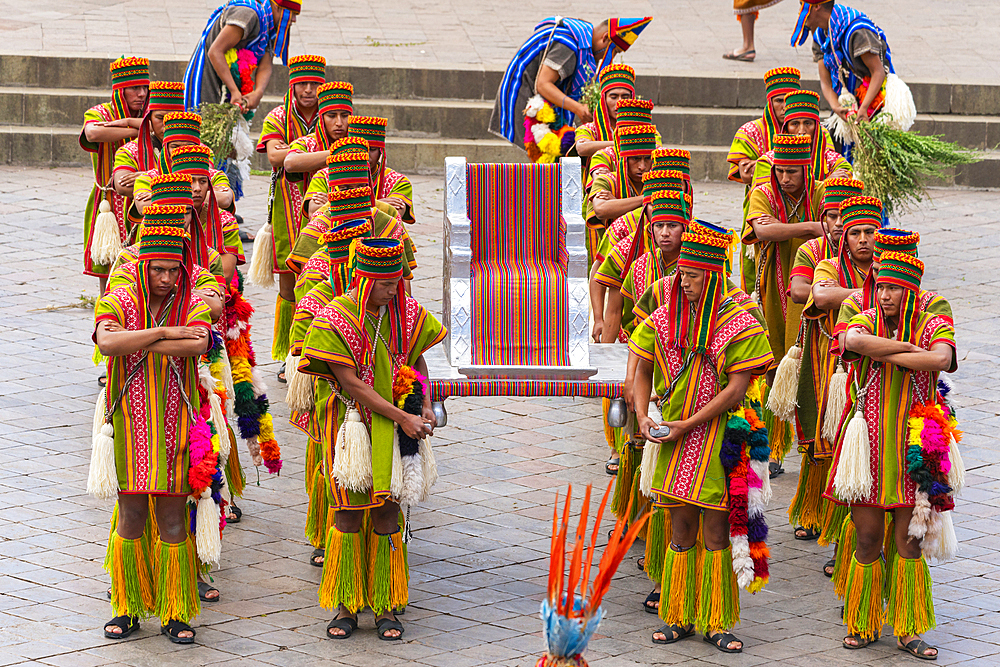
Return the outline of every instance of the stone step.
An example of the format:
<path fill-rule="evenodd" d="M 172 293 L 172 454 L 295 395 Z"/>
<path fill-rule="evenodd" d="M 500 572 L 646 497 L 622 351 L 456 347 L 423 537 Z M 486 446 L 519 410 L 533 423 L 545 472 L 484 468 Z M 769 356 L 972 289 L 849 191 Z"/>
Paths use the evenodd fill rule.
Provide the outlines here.
<path fill-rule="evenodd" d="M 445 156 L 463 156 L 470 162 L 524 162 L 525 154 L 505 141 L 494 139 L 443 139 L 439 137 L 390 135 L 387 139 L 387 151 L 390 165 L 404 173 L 443 173 Z M 42 128 L 27 126 L 0 125 L 0 164 L 27 166 L 90 166 L 89 156 L 79 147 L 77 128 Z M 936 185 L 993 188 L 1000 182 L 1000 151 L 986 151 L 981 162 L 956 169 Z M 691 174 L 694 181 L 723 181 L 727 179 L 728 165 L 725 160 L 729 146 L 685 146 L 666 144 L 672 148 L 686 147 L 691 153 Z M 253 166 L 258 169 L 268 169 L 264 155 L 258 153 Z"/>
<path fill-rule="evenodd" d="M 392 63 L 350 63 L 328 65 L 327 79 L 352 81 L 358 96 L 403 99 L 411 98 L 493 100 L 503 72 L 478 66 L 402 66 Z M 637 93 L 659 105 L 759 109 L 764 103 L 763 85 L 758 75 L 738 75 L 723 73 L 641 71 L 637 83 Z M 81 88 L 105 91 L 109 89 L 109 59 L 74 55 L 0 55 L 0 79 L 4 85 L 51 88 Z M 908 81 L 918 109 L 923 113 L 944 114 L 993 115 L 1000 113 L 1000 85 L 953 83 L 930 81 Z M 151 75 L 158 80 L 182 80 L 186 62 L 185 56 L 172 60 L 155 60 L 151 62 Z M 268 89 L 269 94 L 282 96 L 287 88 L 287 69 L 277 64 Z M 808 75 L 803 84 L 814 90 L 819 90 L 818 81 Z"/>
<path fill-rule="evenodd" d="M 446 99 L 431 100 L 372 98 L 358 97 L 355 101 L 357 113 L 388 118 L 390 131 L 403 136 L 413 134 L 434 136 L 450 139 L 483 139 L 491 137 L 486 130 L 493 107 L 492 102 L 484 100 Z M 104 94 L 94 90 L 15 87 L 0 87 L 0 116 L 6 124 L 42 127 L 80 127 L 85 110 L 106 100 Z M 659 106 L 654 109 L 654 120 L 665 142 L 689 146 L 729 145 L 738 127 L 758 116 L 759 111 L 750 109 L 670 106 Z M 945 139 L 970 148 L 986 149 L 1000 145 L 1000 116 L 981 116 L 950 114 L 920 114 L 914 128 L 925 134 L 943 135 Z M 264 118 L 273 107 L 282 103 L 283 97 L 268 96 L 263 99 L 251 128 L 258 135 Z"/>

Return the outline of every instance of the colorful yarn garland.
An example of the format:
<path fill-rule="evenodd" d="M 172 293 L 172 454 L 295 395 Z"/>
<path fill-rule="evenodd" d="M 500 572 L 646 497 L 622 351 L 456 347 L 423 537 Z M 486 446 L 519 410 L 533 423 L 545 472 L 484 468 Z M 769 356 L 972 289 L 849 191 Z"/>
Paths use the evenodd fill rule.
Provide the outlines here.
<path fill-rule="evenodd" d="M 552 126 L 557 122 L 557 115 L 552 105 L 538 94 L 529 99 L 525 110 L 524 131 L 524 145 L 530 159 L 536 163 L 553 163 L 558 161 L 561 156 L 566 154 L 576 141 L 575 130 L 571 125 L 564 125 L 557 129 Z"/>

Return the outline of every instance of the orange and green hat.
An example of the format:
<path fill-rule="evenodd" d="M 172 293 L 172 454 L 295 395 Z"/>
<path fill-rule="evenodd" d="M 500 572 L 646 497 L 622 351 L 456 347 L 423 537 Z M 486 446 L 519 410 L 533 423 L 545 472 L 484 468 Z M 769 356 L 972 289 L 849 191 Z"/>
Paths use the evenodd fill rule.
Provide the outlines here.
<path fill-rule="evenodd" d="M 780 134 L 775 136 L 773 146 L 773 164 L 785 166 L 806 166 L 812 163 L 812 138 L 808 135 L 798 135 Z"/>
<path fill-rule="evenodd" d="M 186 233 L 184 226 L 184 219 L 187 208 L 182 205 L 170 205 L 154 204 L 144 208 L 142 225 L 139 231 L 139 244 L 138 261 L 151 261 L 158 260 L 183 262 Z"/>
<path fill-rule="evenodd" d="M 326 160 L 328 186 L 330 191 L 339 188 L 348 189 L 352 188 L 370 186 L 369 153 L 365 152 L 341 152 L 329 155 Z"/>
<path fill-rule="evenodd" d="M 865 184 L 861 181 L 849 178 L 837 178 L 835 179 L 829 179 L 823 183 L 825 187 L 824 192 L 823 211 L 834 210 L 839 210 L 842 202 L 853 197 L 857 197 L 862 195 Z"/>
<path fill-rule="evenodd" d="M 391 353 L 397 354 L 402 350 L 408 349 L 408 342 L 404 325 L 403 310 L 406 301 L 406 297 L 403 277 L 406 269 L 406 263 L 403 244 L 400 240 L 385 238 L 367 238 L 358 240 L 352 244 L 351 273 L 351 286 L 358 288 L 359 313 L 365 313 L 373 282 L 377 280 L 398 280 L 396 296 L 387 308 L 387 316 L 388 332 L 383 328 L 380 338 L 384 339 Z M 372 351 L 377 342 L 372 340 L 364 330 L 364 349 L 362 363 L 370 366 L 373 358 Z"/>
<path fill-rule="evenodd" d="M 326 245 L 329 257 L 330 269 L 330 279 L 336 295 L 344 294 L 350 286 L 351 280 L 350 252 L 351 246 L 357 239 L 370 237 L 372 232 L 372 224 L 370 220 L 364 219 L 344 221 L 332 226 L 329 231 L 322 236 L 321 241 Z"/>
<path fill-rule="evenodd" d="M 886 252 L 899 252 L 918 257 L 919 233 L 897 228 L 884 228 L 877 231 L 875 235 L 874 254 L 875 261 L 879 261 L 882 254 Z"/>
<path fill-rule="evenodd" d="M 714 234 L 706 234 L 699 230 L 693 231 L 688 230 L 682 235 L 682 244 L 678 260 L 678 266 L 682 266 L 720 273 L 724 273 L 729 254 L 731 231 L 727 236 L 725 232 Z"/>
<path fill-rule="evenodd" d="M 386 130 L 388 122 L 386 118 L 362 116 L 352 116 L 349 118 L 348 137 L 357 137 L 365 139 L 368 143 L 370 148 L 382 149 L 384 152 L 385 146 Z"/>
<path fill-rule="evenodd" d="M 328 112 L 342 112 L 353 113 L 353 85 L 347 82 L 335 81 L 322 84 L 317 90 L 318 102 L 318 113 L 321 115 Z"/>
<path fill-rule="evenodd" d="M 167 113 L 164 117 L 164 127 L 163 146 L 175 141 L 187 141 L 197 144 L 201 142 L 200 136 L 202 117 L 196 113 L 182 111 Z"/>
<path fill-rule="evenodd" d="M 110 63 L 112 89 L 117 90 L 129 87 L 150 85 L 149 70 L 149 62 L 147 58 L 124 56 Z"/>
<path fill-rule="evenodd" d="M 372 189 L 368 186 L 336 191 L 330 190 L 327 195 L 328 201 L 327 217 L 333 222 L 362 219 L 372 219 L 374 214 L 372 204 Z"/>
<path fill-rule="evenodd" d="M 601 70 L 599 79 L 602 95 L 612 88 L 624 88 L 634 93 L 635 82 L 636 74 L 634 68 L 622 63 L 609 65 Z"/>
<path fill-rule="evenodd" d="M 691 221 L 692 203 L 692 198 L 678 189 L 664 189 L 651 193 L 650 198 L 650 215 L 651 222 L 676 222 L 686 225 Z"/>
<path fill-rule="evenodd" d="M 764 75 L 766 97 L 769 99 L 775 95 L 788 94 L 800 89 L 801 85 L 800 81 L 801 73 L 799 69 L 794 67 L 779 67 L 768 70 Z"/>
<path fill-rule="evenodd" d="M 649 156 L 657 147 L 657 132 L 655 126 L 650 124 L 638 125 L 630 125 L 623 127 L 619 124 L 616 128 L 616 146 L 619 157 L 624 158 L 635 156 Z"/>
<path fill-rule="evenodd" d="M 624 126 L 652 124 L 652 110 L 654 106 L 653 102 L 650 100 L 631 98 L 622 98 L 616 104 L 616 128 Z"/>
<path fill-rule="evenodd" d="M 149 84 L 149 94 L 148 99 L 147 112 L 160 110 L 167 111 L 175 111 L 182 112 L 185 110 L 184 103 L 184 94 L 185 88 L 183 82 L 168 82 L 154 81 Z"/>
<path fill-rule="evenodd" d="M 852 226 L 860 224 L 869 224 L 880 228 L 882 219 L 882 203 L 878 198 L 869 196 L 855 196 L 841 202 L 840 209 L 842 225 L 845 233 Z"/>
<path fill-rule="evenodd" d="M 661 169 L 652 169 L 642 175 L 643 193 L 647 203 L 654 192 L 661 190 L 672 190 L 684 192 L 685 188 L 685 175 L 682 171 Z"/>
<path fill-rule="evenodd" d="M 787 125 L 791 120 L 798 119 L 811 119 L 818 122 L 819 118 L 819 94 L 810 90 L 796 90 L 788 93 L 785 98 L 784 115 L 784 124 Z"/>
<path fill-rule="evenodd" d="M 172 173 L 159 175 L 151 179 L 151 206 L 176 206 L 189 207 L 193 206 L 192 183 L 192 177 L 189 173 Z M 144 210 L 148 211 L 149 207 Z"/>
<path fill-rule="evenodd" d="M 924 269 L 924 263 L 914 256 L 906 253 L 888 251 L 881 254 L 875 283 L 895 285 L 901 287 L 905 290 L 899 309 L 896 337 L 899 341 L 914 342 L 912 338 L 915 333 L 917 320 L 919 316 L 919 297 L 920 285 Z M 885 321 L 881 308 L 876 308 L 876 333 L 882 337 L 889 337 L 891 331 Z"/>
<path fill-rule="evenodd" d="M 658 148 L 652 152 L 652 170 L 662 170 L 679 171 L 684 175 L 685 179 L 690 179 L 690 152 L 685 149 L 676 149 Z"/>
<path fill-rule="evenodd" d="M 171 173 L 181 173 L 200 176 L 209 176 L 213 166 L 211 149 L 207 146 L 200 144 L 181 146 L 171 149 Z"/>
<path fill-rule="evenodd" d="M 707 353 L 710 339 L 715 329 L 719 311 L 732 237 L 732 233 L 717 227 L 718 233 L 705 233 L 696 228 L 686 230 L 682 237 L 682 243 L 677 262 L 678 266 L 699 269 L 706 271 L 702 293 L 697 303 L 690 303 L 682 290 L 680 276 L 675 276 L 671 284 L 669 299 L 672 315 L 667 331 L 668 346 L 703 354 Z M 694 311 L 693 317 L 689 315 L 692 307 Z"/>
<path fill-rule="evenodd" d="M 314 83 L 321 84 L 325 83 L 326 65 L 326 59 L 318 55 L 299 55 L 290 59 L 288 64 L 289 76 L 289 87 L 299 83 Z"/>

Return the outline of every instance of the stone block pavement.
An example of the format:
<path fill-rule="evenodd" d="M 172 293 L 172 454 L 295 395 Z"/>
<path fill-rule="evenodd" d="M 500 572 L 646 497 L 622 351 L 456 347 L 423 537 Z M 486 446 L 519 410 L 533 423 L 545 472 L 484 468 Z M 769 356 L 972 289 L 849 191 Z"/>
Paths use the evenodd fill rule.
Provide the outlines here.
<path fill-rule="evenodd" d="M 723 61 L 720 54 L 741 45 L 740 29 L 728 0 L 624 0 L 611 4 L 597 0 L 560 0 L 527 6 L 506 0 L 490 3 L 443 0 L 434 3 L 409 0 L 306 0 L 290 45 L 290 54 L 319 53 L 333 63 L 348 61 L 451 67 L 483 66 L 502 70 L 539 20 L 550 15 L 574 16 L 597 22 L 612 12 L 617 16 L 654 16 L 654 21 L 624 59 L 641 71 L 743 73 L 757 76 L 774 66 L 796 65 L 813 80 L 817 76 L 808 45 L 793 51 L 788 43 L 800 3 L 787 0 L 762 12 L 756 27 L 757 61 L 751 64 Z M 144 0 L 79 0 L 68 3 L 24 3 L 17 0 L 1 0 L 3 53 L 85 53 L 113 58 L 123 53 L 188 59 L 210 14 L 221 0 L 174 0 L 168 3 L 151 3 Z M 869 13 L 888 34 L 896 69 L 904 80 L 983 84 L 1000 82 L 1000 67 L 993 56 L 990 23 L 996 8 L 992 0 L 852 0 L 849 4 Z"/>
<path fill-rule="evenodd" d="M 111 507 L 84 495 L 97 373 L 91 363 L 92 312 L 80 298 L 96 296 L 96 280 L 80 276 L 81 212 L 91 175 L 82 169 L 22 170 L 0 166 L 0 504 L 0 663 L 85 667 L 101 665 L 416 665 L 446 667 L 500 665 L 529 667 L 543 650 L 537 613 L 546 582 L 549 524 L 554 493 L 572 481 L 577 498 L 587 482 L 603 491 L 605 450 L 597 401 L 564 399 L 449 399 L 450 424 L 433 438 L 442 477 L 431 499 L 413 512 L 414 540 L 410 545 L 411 599 L 404 617 L 405 642 L 377 642 L 371 615 L 361 615 L 361 629 L 348 642 L 323 639 L 330 613 L 317 606 L 319 571 L 306 562 L 310 549 L 304 538 L 303 435 L 287 426 L 282 387 L 273 382 L 269 395 L 286 464 L 279 478 L 249 470 L 243 522 L 225 529 L 222 568 L 213 574 L 222 601 L 202 606 L 196 646 L 176 647 L 157 634 L 156 620 L 147 621 L 134 638 L 120 644 L 104 639 L 100 630 L 111 614 L 104 593 L 109 578 L 101 571 Z M 941 648 L 940 665 L 986 666 L 1000 663 L 1000 464 L 998 458 L 1000 347 L 997 343 L 1000 249 L 999 193 L 937 189 L 930 203 L 898 223 L 922 232 L 927 286 L 951 299 L 959 327 L 960 370 L 953 378 L 970 480 L 955 513 L 962 558 L 932 567 L 938 627 L 925 638 Z M 667 647 L 651 645 L 650 634 L 661 624 L 639 608 L 651 585 L 630 558 L 622 564 L 606 602 L 607 615 L 586 656 L 594 667 L 666 664 L 703 665 L 912 665 L 888 637 L 866 650 L 848 653 L 840 647 L 839 603 L 820 569 L 828 554 L 814 543 L 794 541 L 785 513 L 796 482 L 797 462 L 791 459 L 777 481 L 770 513 L 771 581 L 762 593 L 742 596 L 743 620 L 735 631 L 747 643 L 743 655 L 727 656 L 695 638 Z M 411 229 L 419 250 L 415 294 L 434 311 L 440 311 L 441 181 L 433 176 L 414 178 L 419 223 Z M 697 215 L 731 224 L 743 190 L 732 184 L 697 184 Z M 247 296 L 258 309 L 253 337 L 262 361 L 269 350 L 273 295 L 251 287 Z M 256 176 L 240 209 L 253 228 L 261 224 L 266 180 Z"/>

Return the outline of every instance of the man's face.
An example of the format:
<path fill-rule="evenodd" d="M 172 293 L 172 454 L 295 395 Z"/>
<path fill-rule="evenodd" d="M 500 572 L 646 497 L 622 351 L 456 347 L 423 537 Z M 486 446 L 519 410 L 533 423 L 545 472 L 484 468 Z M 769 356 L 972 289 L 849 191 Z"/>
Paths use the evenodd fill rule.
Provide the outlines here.
<path fill-rule="evenodd" d="M 370 178 L 372 183 L 374 183 L 378 177 L 382 158 L 382 149 L 378 148 L 370 148 L 368 153 Z"/>
<path fill-rule="evenodd" d="M 816 128 L 816 120 L 809 118 L 797 118 L 788 122 L 786 130 L 788 134 L 799 135 L 805 135 L 812 136 Z"/>
<path fill-rule="evenodd" d="M 124 101 L 132 116 L 136 116 L 143 108 L 148 98 L 148 86 L 131 86 L 123 89 L 123 95 Z"/>
<path fill-rule="evenodd" d="M 147 276 L 150 294 L 152 296 L 163 298 L 167 296 L 173 291 L 180 276 L 180 262 L 172 261 L 155 260 L 148 263 Z"/>
<path fill-rule="evenodd" d="M 798 166 L 791 166 L 777 165 L 773 167 L 776 178 L 781 189 L 785 194 L 797 197 L 802 191 L 804 184 L 804 171 L 802 167 Z"/>
<path fill-rule="evenodd" d="M 396 295 L 399 281 L 398 279 L 387 279 L 383 280 L 377 280 L 373 281 L 372 290 L 367 303 L 372 306 L 379 307 L 389 304 Z"/>
<path fill-rule="evenodd" d="M 902 300 L 904 289 L 897 285 L 885 283 L 877 283 L 876 288 L 876 296 L 882 309 L 884 315 L 888 318 L 896 318 L 899 316 L 900 306 Z"/>
<path fill-rule="evenodd" d="M 185 231 L 190 232 L 190 227 L 192 222 L 194 218 L 194 211 L 192 207 L 187 207 L 185 214 L 184 221 Z"/>
<path fill-rule="evenodd" d="M 166 143 L 170 150 L 183 146 L 198 145 L 198 143 L 196 142 L 184 139 L 174 139 Z"/>
<path fill-rule="evenodd" d="M 315 109 L 317 105 L 317 91 L 318 85 L 314 82 L 294 83 L 293 90 L 293 95 L 297 106 L 300 110 L 311 111 Z"/>
<path fill-rule="evenodd" d="M 204 204 L 207 198 L 210 185 L 210 180 L 208 176 L 200 175 L 194 175 L 192 178 L 192 187 L 193 203 L 195 208 L 200 209 Z"/>
<path fill-rule="evenodd" d="M 613 121 L 617 115 L 617 104 L 620 99 L 631 99 L 633 96 L 632 92 L 625 88 L 613 88 L 604 93 L 604 99 L 605 107 L 608 111 L 609 116 Z"/>
<path fill-rule="evenodd" d="M 687 267 L 681 267 L 678 270 L 681 287 L 687 299 L 691 302 L 697 302 L 700 300 L 704 287 L 705 270 Z"/>
<path fill-rule="evenodd" d="M 341 139 L 347 136 L 348 130 L 348 119 L 350 115 L 347 111 L 329 111 L 323 114 L 323 122 L 325 131 L 328 137 L 333 141 Z"/>
<path fill-rule="evenodd" d="M 782 125 L 784 121 L 785 105 L 785 94 L 781 94 L 771 97 L 771 107 L 775 117 L 775 119 L 779 125 Z"/>
<path fill-rule="evenodd" d="M 646 173 L 650 169 L 652 162 L 650 155 L 640 155 L 627 157 L 627 170 L 630 180 L 635 184 L 641 184 L 642 180 L 642 175 Z"/>
<path fill-rule="evenodd" d="M 667 255 L 673 255 L 677 253 L 681 246 L 681 239 L 685 229 L 684 225 L 678 222 L 668 221 L 658 221 L 653 223 L 652 228 L 652 235 L 654 245 Z"/>
<path fill-rule="evenodd" d="M 150 115 L 150 125 L 153 135 L 158 139 L 162 140 L 164 131 L 164 118 L 168 111 L 164 110 L 155 110 Z"/>
<path fill-rule="evenodd" d="M 854 225 L 846 233 L 848 248 L 851 255 L 854 260 L 863 264 L 868 263 L 873 258 L 874 238 L 877 229 L 875 225 Z"/>
<path fill-rule="evenodd" d="M 832 8 L 825 5 L 816 5 L 811 7 L 809 12 L 805 20 L 804 24 L 808 29 L 813 30 L 820 28 L 827 29 Z"/>
<path fill-rule="evenodd" d="M 828 234 L 829 234 L 834 245 L 839 246 L 840 239 L 842 235 L 842 220 L 839 209 L 829 209 L 823 213 L 823 222 Z"/>

